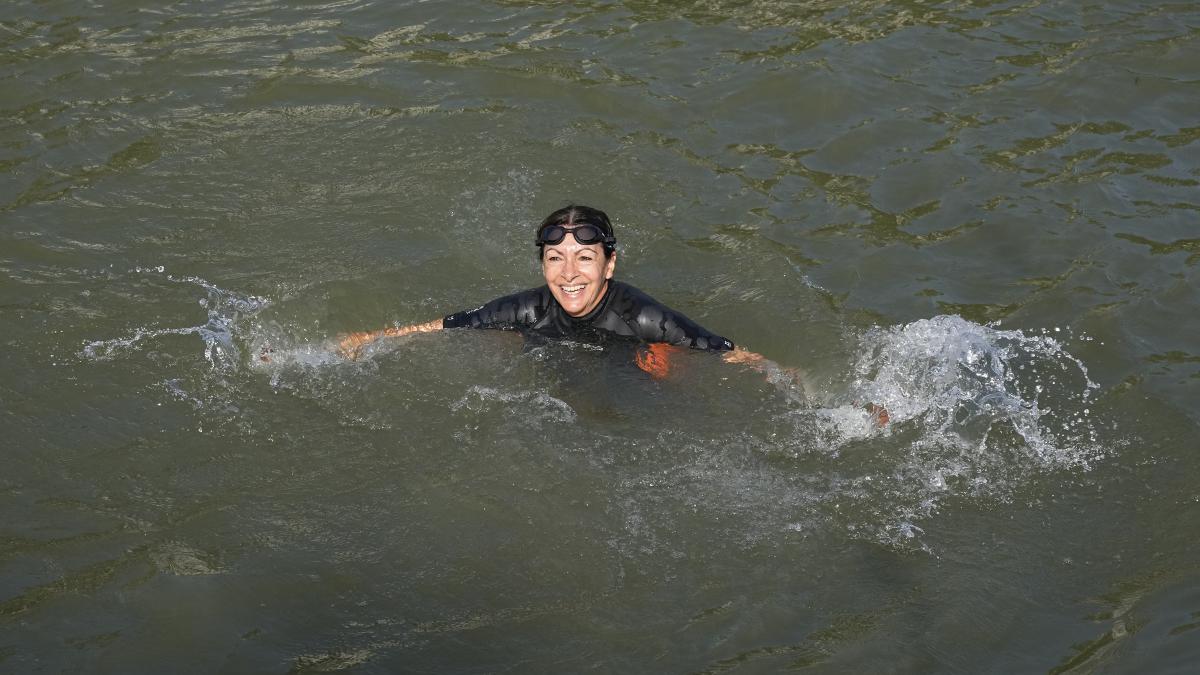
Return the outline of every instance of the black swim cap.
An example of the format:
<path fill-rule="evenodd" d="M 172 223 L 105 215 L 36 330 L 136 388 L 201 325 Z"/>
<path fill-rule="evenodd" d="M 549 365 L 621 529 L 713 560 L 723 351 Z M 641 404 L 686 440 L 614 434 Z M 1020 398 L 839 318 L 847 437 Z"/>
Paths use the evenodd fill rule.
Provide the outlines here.
<path fill-rule="evenodd" d="M 591 207 L 580 205 L 569 205 L 553 212 L 542 221 L 538 228 L 539 234 L 545 227 L 556 226 L 570 228 L 580 225 L 591 225 L 599 229 L 609 237 L 610 241 L 604 243 L 603 247 L 606 257 L 610 257 L 615 250 L 615 237 L 610 219 L 603 211 Z M 539 255 L 544 251 L 543 244 L 538 243 Z"/>

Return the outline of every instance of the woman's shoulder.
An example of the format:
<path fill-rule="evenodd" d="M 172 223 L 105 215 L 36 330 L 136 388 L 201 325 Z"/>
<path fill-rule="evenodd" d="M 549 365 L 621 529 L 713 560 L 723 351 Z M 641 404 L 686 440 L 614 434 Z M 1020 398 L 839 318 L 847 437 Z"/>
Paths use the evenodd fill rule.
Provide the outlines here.
<path fill-rule="evenodd" d="M 728 350 L 734 348 L 732 342 L 705 329 L 680 312 L 662 304 L 646 293 L 628 284 L 614 281 L 615 309 L 620 313 L 626 324 L 636 328 L 635 332 L 646 341 L 690 346 L 694 348 L 714 350 Z"/>

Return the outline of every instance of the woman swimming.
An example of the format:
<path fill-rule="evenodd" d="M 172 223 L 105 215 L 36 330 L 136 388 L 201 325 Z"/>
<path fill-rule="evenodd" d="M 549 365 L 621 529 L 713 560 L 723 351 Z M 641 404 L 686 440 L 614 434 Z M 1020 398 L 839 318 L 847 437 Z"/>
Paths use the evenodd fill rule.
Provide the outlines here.
<path fill-rule="evenodd" d="M 507 329 L 552 338 L 583 338 L 601 332 L 632 338 L 648 346 L 668 345 L 722 353 L 727 362 L 757 364 L 766 361 L 761 355 L 736 347 L 729 339 L 715 334 L 630 285 L 613 279 L 617 259 L 616 242 L 610 218 L 601 210 L 575 204 L 555 211 L 542 222 L 535 235 L 546 285 L 499 298 L 472 310 L 459 312 L 426 323 L 347 334 L 339 340 L 341 352 L 353 359 L 362 347 L 379 338 L 461 327 Z M 637 360 L 640 366 L 654 374 L 659 371 L 646 367 L 666 358 L 663 349 L 652 349 Z"/>
<path fill-rule="evenodd" d="M 615 237 L 610 219 L 602 210 L 574 204 L 551 213 L 538 227 L 535 242 L 538 247 L 545 285 L 495 299 L 475 309 L 457 312 L 425 323 L 346 334 L 339 339 L 339 351 L 352 360 L 365 345 L 383 337 L 396 337 L 451 328 L 482 328 L 515 330 L 527 335 L 585 340 L 607 334 L 636 340 L 646 347 L 636 355 L 636 364 L 656 379 L 667 376 L 670 350 L 686 348 L 720 353 L 725 362 L 745 364 L 765 373 L 769 380 L 785 386 L 801 385 L 799 371 L 781 368 L 761 355 L 736 346 L 732 341 L 709 331 L 677 311 L 670 309 L 631 285 L 613 279 L 617 258 Z M 879 406 L 865 406 L 880 427 L 888 422 L 887 412 Z"/>

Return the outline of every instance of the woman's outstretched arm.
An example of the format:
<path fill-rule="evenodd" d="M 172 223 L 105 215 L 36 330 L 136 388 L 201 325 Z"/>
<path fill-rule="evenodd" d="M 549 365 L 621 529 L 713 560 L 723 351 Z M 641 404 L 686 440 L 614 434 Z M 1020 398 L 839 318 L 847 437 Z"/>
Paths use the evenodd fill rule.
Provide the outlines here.
<path fill-rule="evenodd" d="M 443 319 L 437 319 L 428 322 L 399 327 L 390 327 L 375 331 L 354 332 L 338 336 L 338 351 L 345 357 L 352 360 L 356 359 L 362 348 L 378 339 L 385 337 L 400 337 L 416 333 L 437 331 L 443 328 Z"/>

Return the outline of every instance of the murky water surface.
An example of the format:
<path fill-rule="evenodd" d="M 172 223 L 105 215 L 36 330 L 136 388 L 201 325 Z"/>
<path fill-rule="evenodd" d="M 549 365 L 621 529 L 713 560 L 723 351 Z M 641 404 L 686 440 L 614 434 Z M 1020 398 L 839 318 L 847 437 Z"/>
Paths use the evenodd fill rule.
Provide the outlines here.
<path fill-rule="evenodd" d="M 760 672 L 1185 673 L 1200 660 L 1200 458 L 1197 453 L 1199 367 L 1200 7 L 1190 2 L 918 1 L 332 2 L 54 1 L 5 3 L 0 23 L 0 672 Z M 617 220 L 619 276 L 729 338 L 806 375 L 803 389 L 697 352 L 677 358 L 667 379 L 650 379 L 620 347 L 567 343 L 525 345 L 513 333 L 453 331 L 378 343 L 352 363 L 331 349 L 339 332 L 429 320 L 541 282 L 530 236 L 541 216 L 571 201 L 602 207 Z M 893 423 L 878 430 L 861 409 L 863 400 L 885 405 Z"/>

